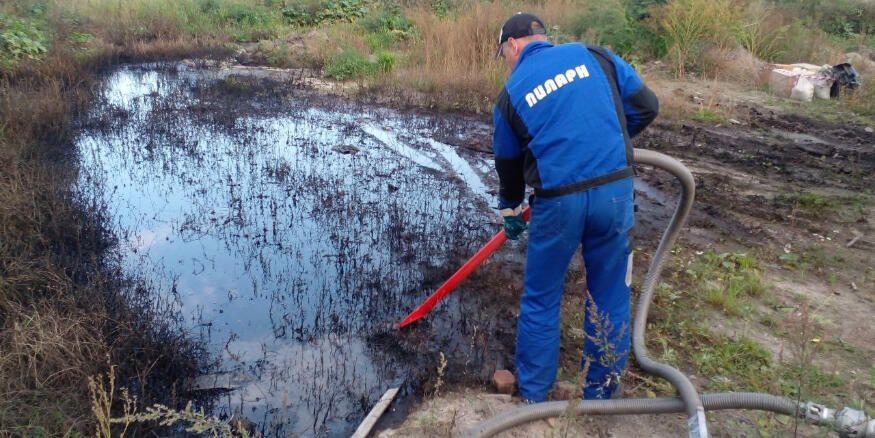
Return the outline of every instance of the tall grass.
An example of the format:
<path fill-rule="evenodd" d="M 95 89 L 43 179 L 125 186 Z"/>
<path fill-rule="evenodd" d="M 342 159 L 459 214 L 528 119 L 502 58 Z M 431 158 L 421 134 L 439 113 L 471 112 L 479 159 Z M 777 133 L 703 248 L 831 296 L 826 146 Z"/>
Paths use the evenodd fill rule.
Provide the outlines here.
<path fill-rule="evenodd" d="M 740 19 L 740 13 L 729 0 L 672 0 L 660 11 L 659 20 L 669 48 L 669 55 L 679 78 L 684 78 L 688 69 L 705 50 L 709 46 L 720 48 L 725 48 L 734 44 L 734 31 L 738 26 Z"/>
<path fill-rule="evenodd" d="M 470 108 L 488 108 L 504 82 L 507 72 L 503 61 L 495 58 L 500 27 L 506 18 L 518 11 L 528 11 L 539 15 L 554 33 L 568 22 L 570 10 L 579 10 L 597 2 L 586 0 L 544 0 L 536 3 L 516 2 L 461 0 L 445 15 L 435 14 L 431 4 L 419 4 L 411 6 L 407 13 L 416 28 L 419 38 L 411 47 L 408 60 L 404 67 L 399 68 L 393 78 L 396 82 L 449 99 L 460 99 Z"/>
<path fill-rule="evenodd" d="M 457 91 L 463 93 L 473 92 L 481 96 L 494 96 L 497 92 L 503 66 L 500 60 L 495 60 L 498 34 L 501 19 L 497 20 L 493 17 L 503 17 L 509 13 L 500 2 L 471 2 L 444 19 L 433 14 L 429 9 L 417 8 L 409 14 L 419 31 L 421 40 L 416 52 L 412 54 L 407 68 L 398 71 L 397 78 L 421 90 L 432 92 L 442 92 Z"/>

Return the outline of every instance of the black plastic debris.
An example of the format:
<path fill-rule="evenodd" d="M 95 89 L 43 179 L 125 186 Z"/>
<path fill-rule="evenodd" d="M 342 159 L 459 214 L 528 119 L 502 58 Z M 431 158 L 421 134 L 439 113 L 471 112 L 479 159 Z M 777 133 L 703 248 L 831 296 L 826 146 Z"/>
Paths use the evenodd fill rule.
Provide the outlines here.
<path fill-rule="evenodd" d="M 849 63 L 843 63 L 834 66 L 832 70 L 833 78 L 835 80 L 830 90 L 830 97 L 833 98 L 838 97 L 841 93 L 841 89 L 846 89 L 849 94 L 860 87 L 860 76 L 857 70 Z"/>

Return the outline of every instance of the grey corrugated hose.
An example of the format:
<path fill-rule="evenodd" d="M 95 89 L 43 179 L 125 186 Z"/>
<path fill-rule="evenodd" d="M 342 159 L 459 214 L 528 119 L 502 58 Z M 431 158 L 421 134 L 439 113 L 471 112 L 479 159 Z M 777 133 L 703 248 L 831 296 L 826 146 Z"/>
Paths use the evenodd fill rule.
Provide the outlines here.
<path fill-rule="evenodd" d="M 694 386 L 685 375 L 673 367 L 650 358 L 645 343 L 645 330 L 649 308 L 657 282 L 667 255 L 674 244 L 691 210 L 695 194 L 695 184 L 691 172 L 677 160 L 658 152 L 640 149 L 634 149 L 634 159 L 637 164 L 649 165 L 669 172 L 680 181 L 682 191 L 680 201 L 655 253 L 643 283 L 633 325 L 633 348 L 636 361 L 644 371 L 668 380 L 679 392 L 680 398 L 626 399 L 612 400 L 578 400 L 567 402 L 550 402 L 522 407 L 481 423 L 468 432 L 465 436 L 487 437 L 516 426 L 535 420 L 569 414 L 651 414 L 685 412 L 688 419 L 689 437 L 702 438 L 709 436 L 704 412 L 706 408 L 710 410 L 727 409 L 748 409 L 765 410 L 790 415 L 799 415 L 800 407 L 794 402 L 784 398 L 767 394 L 747 393 L 706 394 L 703 402 Z"/>

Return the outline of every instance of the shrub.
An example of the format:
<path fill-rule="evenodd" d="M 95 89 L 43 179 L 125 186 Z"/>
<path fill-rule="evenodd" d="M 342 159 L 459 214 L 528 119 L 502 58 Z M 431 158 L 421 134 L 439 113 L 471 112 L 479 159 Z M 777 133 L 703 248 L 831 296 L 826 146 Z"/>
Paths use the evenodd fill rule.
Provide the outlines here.
<path fill-rule="evenodd" d="M 450 0 L 433 0 L 431 4 L 432 12 L 437 16 L 441 18 L 448 16 L 452 6 Z"/>
<path fill-rule="evenodd" d="M 661 0 L 624 0 L 624 2 L 629 24 L 631 28 L 631 37 L 634 44 L 633 48 L 638 55 L 653 58 L 661 58 L 667 55 L 667 51 L 666 43 L 659 25 L 653 19 L 653 14 L 658 6 L 665 3 Z"/>
<path fill-rule="evenodd" d="M 842 50 L 830 36 L 815 26 L 809 20 L 795 19 L 791 24 L 787 25 L 779 44 L 775 61 L 779 62 L 788 63 L 805 61 L 817 64 L 834 63 L 838 60 Z"/>
<path fill-rule="evenodd" d="M 569 25 L 569 31 L 579 39 L 595 44 L 611 46 L 617 52 L 627 54 L 634 48 L 633 30 L 627 17 L 626 10 L 621 0 L 608 0 L 593 4 L 574 16 Z"/>
<path fill-rule="evenodd" d="M 871 2 L 867 3 L 851 0 L 833 0 L 826 2 L 820 2 L 817 13 L 821 15 L 820 22 L 820 26 L 825 32 L 845 38 L 851 38 L 859 34 L 871 33 L 875 32 L 875 6 Z"/>
<path fill-rule="evenodd" d="M 312 26 L 318 24 L 317 16 L 320 10 L 319 4 L 314 2 L 296 2 L 286 7 L 282 10 L 282 14 L 290 24 L 298 26 Z"/>

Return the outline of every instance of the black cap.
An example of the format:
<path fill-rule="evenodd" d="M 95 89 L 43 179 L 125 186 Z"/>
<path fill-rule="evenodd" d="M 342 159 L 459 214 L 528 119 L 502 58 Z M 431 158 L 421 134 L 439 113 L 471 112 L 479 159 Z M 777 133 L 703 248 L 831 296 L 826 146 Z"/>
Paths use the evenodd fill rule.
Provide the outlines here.
<path fill-rule="evenodd" d="M 496 56 L 500 56 L 501 52 L 501 45 L 510 38 L 519 38 L 539 34 L 546 34 L 546 27 L 541 19 L 535 15 L 530 13 L 518 12 L 510 17 L 503 25 L 500 33 L 498 46 L 498 52 Z"/>

